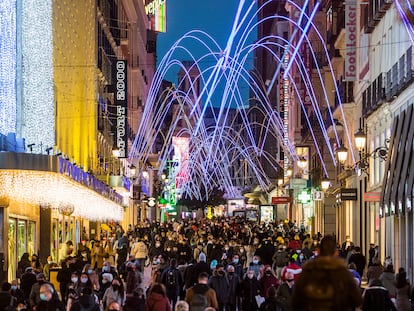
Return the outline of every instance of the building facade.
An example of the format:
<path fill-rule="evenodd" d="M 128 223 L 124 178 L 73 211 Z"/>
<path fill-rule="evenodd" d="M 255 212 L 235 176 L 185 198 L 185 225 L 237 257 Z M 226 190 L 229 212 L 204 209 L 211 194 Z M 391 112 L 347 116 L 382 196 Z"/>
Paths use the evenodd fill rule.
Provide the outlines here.
<path fill-rule="evenodd" d="M 56 263 L 64 257 L 60 252 L 67 241 L 72 241 L 76 248 L 81 239 L 100 238 L 102 223 L 109 222 L 121 223 L 125 226 L 134 221 L 133 205 L 130 201 L 130 184 L 128 168 L 128 146 L 133 139 L 141 111 L 155 67 L 155 33 L 148 32 L 148 19 L 143 2 L 125 1 L 34 1 L 6 0 L 0 6 L 2 25 L 0 60 L 1 66 L 0 83 L 2 87 L 0 93 L 0 148 L 1 152 L 0 163 L 1 186 L 0 195 L 1 233 L 0 256 L 5 259 L 0 279 L 13 280 L 16 276 L 17 263 L 23 253 L 38 254 L 44 263 L 50 254 Z M 123 77 L 124 107 L 119 108 L 115 92 L 120 76 L 116 66 L 121 60 L 126 66 Z M 113 156 L 112 152 L 120 140 L 124 140 L 125 152 L 122 159 Z"/>

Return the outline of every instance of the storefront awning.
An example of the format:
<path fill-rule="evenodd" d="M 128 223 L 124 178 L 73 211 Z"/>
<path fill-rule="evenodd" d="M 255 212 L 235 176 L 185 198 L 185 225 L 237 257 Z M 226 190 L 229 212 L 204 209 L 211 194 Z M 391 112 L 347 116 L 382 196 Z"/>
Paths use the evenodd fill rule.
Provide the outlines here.
<path fill-rule="evenodd" d="M 414 128 L 414 110 L 412 104 L 409 107 L 394 118 L 386 164 L 384 178 L 382 187 L 380 204 L 382 216 L 389 216 L 395 214 L 403 214 L 407 210 L 411 210 L 412 206 L 414 178 L 414 154 L 413 150 Z"/>
<path fill-rule="evenodd" d="M 72 215 L 92 220 L 106 220 L 121 221 L 123 217 L 122 196 L 112 189 L 101 182 L 95 177 L 81 170 L 60 157 L 43 155 L 22 153 L 2 152 L 0 156 L 0 198 L 32 204 L 37 204 L 44 208 L 50 208 L 60 210 L 70 210 Z"/>
<path fill-rule="evenodd" d="M 77 216 L 91 220 L 101 221 L 106 220 L 121 221 L 123 216 L 123 208 L 119 205 L 78 183 L 61 174 L 50 172 L 19 170 L 0 170 L 0 197 L 7 197 L 12 198 L 17 201 L 33 204 L 39 204 L 41 208 L 64 209 L 68 207 L 73 208 L 72 216 Z"/>

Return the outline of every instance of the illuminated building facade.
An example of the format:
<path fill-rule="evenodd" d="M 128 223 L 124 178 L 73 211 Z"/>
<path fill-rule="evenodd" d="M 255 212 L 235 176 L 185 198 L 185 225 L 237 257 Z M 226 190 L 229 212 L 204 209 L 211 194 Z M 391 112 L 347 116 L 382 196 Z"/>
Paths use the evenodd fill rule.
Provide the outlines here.
<path fill-rule="evenodd" d="M 5 0 L 0 5 L 1 26 L 0 47 L 0 151 L 0 225 L 1 229 L 0 257 L 4 255 L 5 263 L 0 270 L 0 279 L 14 280 L 18 261 L 25 252 L 39 254 L 44 263 L 50 254 L 56 262 L 63 258 L 59 251 L 68 239 L 76 245 L 83 238 L 93 238 L 100 233 L 99 223 L 109 221 L 120 222 L 126 218 L 124 226 L 132 221 L 123 215 L 129 203 L 129 180 L 123 176 L 127 174 L 127 160 L 115 158 L 112 153 L 120 122 L 124 127 L 122 131 L 126 137 L 126 154 L 139 120 L 139 116 L 155 66 L 155 34 L 147 31 L 144 2 L 121 1 L 39 1 Z M 125 119 L 129 121 L 118 122 L 119 114 L 114 107 L 116 103 L 114 96 L 114 66 L 117 60 L 122 60 L 127 67 L 125 71 Z"/>

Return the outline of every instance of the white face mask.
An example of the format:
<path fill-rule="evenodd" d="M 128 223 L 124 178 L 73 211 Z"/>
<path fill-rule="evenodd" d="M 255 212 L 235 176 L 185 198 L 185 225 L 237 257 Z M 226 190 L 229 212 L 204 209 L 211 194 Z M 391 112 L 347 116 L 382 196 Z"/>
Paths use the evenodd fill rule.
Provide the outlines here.
<path fill-rule="evenodd" d="M 75 283 L 78 281 L 78 278 L 76 277 L 72 277 L 71 280 L 74 284 Z"/>

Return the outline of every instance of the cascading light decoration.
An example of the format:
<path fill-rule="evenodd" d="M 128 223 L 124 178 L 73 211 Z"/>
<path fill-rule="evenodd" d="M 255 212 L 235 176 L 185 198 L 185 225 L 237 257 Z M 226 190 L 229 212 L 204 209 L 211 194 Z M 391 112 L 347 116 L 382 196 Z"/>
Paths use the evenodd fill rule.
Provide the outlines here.
<path fill-rule="evenodd" d="M 55 111 L 53 77 L 53 57 L 52 16 L 52 0 L 24 0 L 22 3 L 22 57 L 23 103 L 23 120 L 22 135 L 26 140 L 27 144 L 35 143 L 36 145 L 34 150 L 39 153 L 47 148 L 55 145 L 54 119 Z"/>
<path fill-rule="evenodd" d="M 15 86 L 16 72 L 16 0 L 4 0 L 0 2 L 0 133 L 5 134 L 16 131 L 16 90 Z"/>
<path fill-rule="evenodd" d="M 122 207 L 111 201 L 103 197 L 94 191 L 82 186 L 63 175 L 55 173 L 49 172 L 18 170 L 2 170 L 0 173 L 0 197 L 11 197 L 16 201 L 33 204 L 38 204 L 45 208 L 50 208 L 58 210 L 63 206 L 73 206 L 73 211 L 72 215 L 96 221 L 104 221 L 108 220 L 121 221 L 123 217 L 123 211 Z"/>

